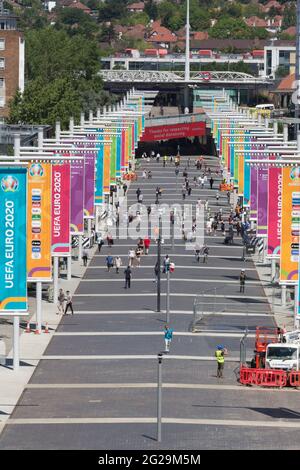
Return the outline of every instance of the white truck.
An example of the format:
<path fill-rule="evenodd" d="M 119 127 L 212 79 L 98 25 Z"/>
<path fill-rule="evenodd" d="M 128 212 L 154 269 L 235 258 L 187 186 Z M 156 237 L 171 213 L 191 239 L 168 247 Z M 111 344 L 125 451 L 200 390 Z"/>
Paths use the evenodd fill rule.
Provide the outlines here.
<path fill-rule="evenodd" d="M 282 337 L 278 343 L 271 343 L 267 345 L 265 360 L 265 368 L 287 370 L 287 371 L 296 370 L 300 370 L 300 330 L 295 330 L 295 331 L 284 333 Z"/>

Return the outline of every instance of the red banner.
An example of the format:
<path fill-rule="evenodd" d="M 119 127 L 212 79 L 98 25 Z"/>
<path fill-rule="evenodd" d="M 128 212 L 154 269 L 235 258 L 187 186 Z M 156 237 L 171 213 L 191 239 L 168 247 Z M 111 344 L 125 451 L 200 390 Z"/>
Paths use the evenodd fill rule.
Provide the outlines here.
<path fill-rule="evenodd" d="M 144 134 L 141 139 L 141 141 L 153 141 L 175 139 L 196 136 L 202 136 L 206 135 L 206 122 L 194 122 L 192 123 L 180 123 L 172 125 L 168 125 L 151 127 L 146 127 Z"/>

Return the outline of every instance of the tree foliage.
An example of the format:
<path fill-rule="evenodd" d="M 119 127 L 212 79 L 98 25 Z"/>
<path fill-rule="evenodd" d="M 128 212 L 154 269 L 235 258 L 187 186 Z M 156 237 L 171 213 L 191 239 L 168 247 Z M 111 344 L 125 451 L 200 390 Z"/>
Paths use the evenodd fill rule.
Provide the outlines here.
<path fill-rule="evenodd" d="M 10 106 L 10 122 L 53 124 L 57 119 L 61 120 L 63 127 L 67 126 L 69 118 L 72 114 L 75 118 L 79 118 L 80 111 L 89 109 L 90 105 L 94 107 L 108 98 L 102 91 L 102 82 L 98 74 L 100 67 L 100 52 L 96 42 L 79 35 L 71 37 L 64 31 L 58 31 L 52 28 L 46 28 L 38 31 L 30 31 L 26 33 L 26 87 L 23 95 L 17 93 Z"/>

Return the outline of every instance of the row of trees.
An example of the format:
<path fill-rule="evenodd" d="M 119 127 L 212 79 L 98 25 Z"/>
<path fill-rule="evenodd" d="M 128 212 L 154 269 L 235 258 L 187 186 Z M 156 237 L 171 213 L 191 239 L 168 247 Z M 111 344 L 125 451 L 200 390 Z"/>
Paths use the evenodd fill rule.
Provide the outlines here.
<path fill-rule="evenodd" d="M 59 117 L 64 128 L 68 125 L 70 115 L 78 120 L 81 111 L 87 111 L 111 102 L 109 95 L 103 91 L 102 81 L 98 74 L 100 67 L 100 52 L 97 42 L 82 35 L 69 36 L 66 31 L 58 31 L 50 27 L 37 30 L 31 30 L 25 33 L 26 47 L 26 84 L 23 96 L 18 91 L 10 105 L 10 123 L 47 124 L 54 124 Z"/>

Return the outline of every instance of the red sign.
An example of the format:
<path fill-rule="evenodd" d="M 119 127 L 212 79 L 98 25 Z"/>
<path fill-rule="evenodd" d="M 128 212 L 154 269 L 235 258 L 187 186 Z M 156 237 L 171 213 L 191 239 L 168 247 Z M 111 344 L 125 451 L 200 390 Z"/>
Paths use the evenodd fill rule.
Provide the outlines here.
<path fill-rule="evenodd" d="M 151 127 L 146 127 L 144 134 L 141 139 L 141 141 L 155 141 L 173 139 L 189 137 L 196 136 L 202 136 L 206 135 L 206 122 L 194 122 L 192 123 L 180 123 L 172 125 L 157 126 Z"/>

